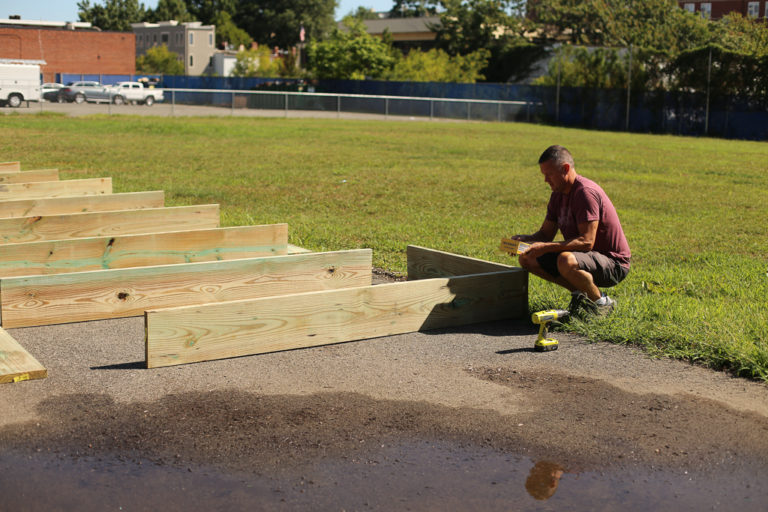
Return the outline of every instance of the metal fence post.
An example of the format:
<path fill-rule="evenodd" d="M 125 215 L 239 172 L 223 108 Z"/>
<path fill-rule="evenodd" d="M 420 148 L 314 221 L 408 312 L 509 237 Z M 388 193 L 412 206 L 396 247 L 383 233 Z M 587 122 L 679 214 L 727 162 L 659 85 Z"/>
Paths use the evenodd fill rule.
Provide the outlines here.
<path fill-rule="evenodd" d="M 430 99 L 430 120 L 433 120 L 434 114 L 434 101 Z"/>
<path fill-rule="evenodd" d="M 501 103 L 499 102 L 497 102 L 497 122 L 501 122 Z"/>
<path fill-rule="evenodd" d="M 235 93 L 236 92 L 232 91 L 231 102 L 231 115 L 234 115 L 235 103 Z"/>
<path fill-rule="evenodd" d="M 712 50 L 710 46 L 709 53 L 708 61 L 707 80 L 706 103 L 705 120 L 705 135 L 708 135 L 708 124 L 710 112 L 710 93 L 711 77 L 712 55 Z"/>
<path fill-rule="evenodd" d="M 385 98 L 385 118 L 388 118 L 389 112 L 389 98 Z"/>
<path fill-rule="evenodd" d="M 288 93 L 286 92 L 284 96 L 284 108 L 285 116 L 287 119 L 288 115 Z"/>
<path fill-rule="evenodd" d="M 175 90 L 172 90 L 171 93 L 171 115 L 174 116 L 175 116 Z"/>
<path fill-rule="evenodd" d="M 341 95 L 337 96 L 337 118 L 340 118 L 341 106 Z"/>
<path fill-rule="evenodd" d="M 468 121 L 471 120 L 471 103 L 469 102 L 467 102 L 467 119 Z"/>

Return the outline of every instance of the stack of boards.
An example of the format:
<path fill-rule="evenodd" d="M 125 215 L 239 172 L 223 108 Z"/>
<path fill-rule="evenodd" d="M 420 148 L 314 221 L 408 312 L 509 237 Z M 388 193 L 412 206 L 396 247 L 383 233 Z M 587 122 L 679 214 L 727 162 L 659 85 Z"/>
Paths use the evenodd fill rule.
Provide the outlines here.
<path fill-rule="evenodd" d="M 136 316 L 145 316 L 146 366 L 152 368 L 343 342 L 507 318 L 523 318 L 527 313 L 527 273 L 519 268 L 415 246 L 407 246 L 408 280 L 372 286 L 372 250 L 364 249 L 315 253 L 289 244 L 287 224 L 221 227 L 218 204 L 165 207 L 163 191 L 112 193 L 111 178 L 60 180 L 56 169 L 22 171 L 18 161 L 0 165 L 0 382 L 14 382 L 45 377 L 48 371 L 10 336 L 4 329 Z"/>

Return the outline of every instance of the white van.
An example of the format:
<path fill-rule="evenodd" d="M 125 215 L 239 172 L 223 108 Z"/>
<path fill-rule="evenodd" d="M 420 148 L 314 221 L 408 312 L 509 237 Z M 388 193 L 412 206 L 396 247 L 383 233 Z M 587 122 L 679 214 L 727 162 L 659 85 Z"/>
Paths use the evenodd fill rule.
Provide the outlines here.
<path fill-rule="evenodd" d="M 0 104 L 15 107 L 19 107 L 23 101 L 41 101 L 41 94 L 40 64 L 22 63 L 23 61 L 0 60 Z"/>

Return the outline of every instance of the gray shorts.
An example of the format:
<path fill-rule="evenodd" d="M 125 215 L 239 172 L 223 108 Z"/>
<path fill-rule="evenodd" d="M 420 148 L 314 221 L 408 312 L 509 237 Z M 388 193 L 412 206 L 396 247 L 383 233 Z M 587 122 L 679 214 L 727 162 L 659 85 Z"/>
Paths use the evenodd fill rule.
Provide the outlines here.
<path fill-rule="evenodd" d="M 577 260 L 580 269 L 590 273 L 596 286 L 601 287 L 610 287 L 614 286 L 623 280 L 629 274 L 629 268 L 621 265 L 619 262 L 598 252 L 591 251 L 589 252 L 574 252 L 572 253 Z M 561 274 L 557 268 L 557 258 L 560 253 L 547 253 L 536 259 L 540 266 L 548 273 L 557 278 Z"/>

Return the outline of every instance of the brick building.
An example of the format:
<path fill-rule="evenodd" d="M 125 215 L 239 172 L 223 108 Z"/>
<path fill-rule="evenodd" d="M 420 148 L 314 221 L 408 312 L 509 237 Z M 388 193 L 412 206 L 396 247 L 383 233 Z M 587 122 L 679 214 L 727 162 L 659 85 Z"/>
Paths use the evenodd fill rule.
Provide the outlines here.
<path fill-rule="evenodd" d="M 92 75 L 109 74 L 131 75 L 135 73 L 135 35 L 129 32 L 104 32 L 92 27 L 90 23 L 31 21 L 11 19 L 0 19 L 0 58 L 35 60 L 42 60 L 47 63 L 42 66 L 43 82 L 54 82 L 56 73 L 88 74 Z"/>
<path fill-rule="evenodd" d="M 741 14 L 746 17 L 757 18 L 764 18 L 768 17 L 768 1 L 764 0 L 757 1 L 741 0 L 710 0 L 708 1 L 678 1 L 680 7 L 691 12 L 699 12 L 703 17 L 711 19 L 718 19 L 732 12 L 736 12 Z"/>

